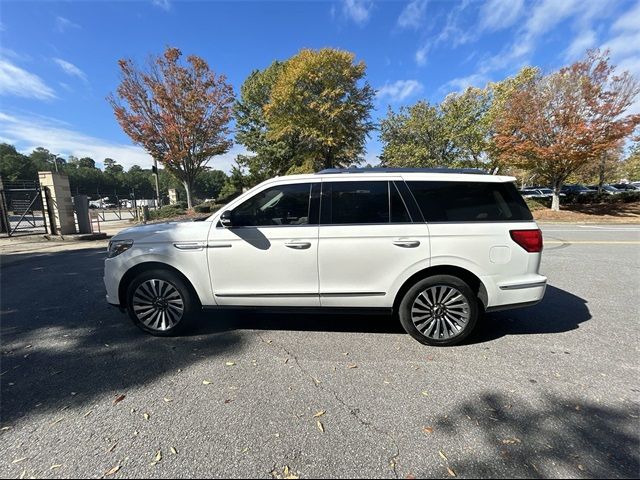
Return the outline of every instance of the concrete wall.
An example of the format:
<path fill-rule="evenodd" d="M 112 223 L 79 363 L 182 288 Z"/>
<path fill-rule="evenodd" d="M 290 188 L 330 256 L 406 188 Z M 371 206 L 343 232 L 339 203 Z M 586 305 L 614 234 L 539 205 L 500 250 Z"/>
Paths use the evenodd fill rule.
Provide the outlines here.
<path fill-rule="evenodd" d="M 51 233 L 57 235 L 65 235 L 77 233 L 75 223 L 73 206 L 68 177 L 66 175 L 53 172 L 38 172 L 40 185 L 43 190 L 43 203 L 47 204 L 50 198 L 51 205 L 48 205 L 53 211 L 55 225 L 51 225 Z M 45 187 L 48 189 L 49 195 L 44 194 Z"/>

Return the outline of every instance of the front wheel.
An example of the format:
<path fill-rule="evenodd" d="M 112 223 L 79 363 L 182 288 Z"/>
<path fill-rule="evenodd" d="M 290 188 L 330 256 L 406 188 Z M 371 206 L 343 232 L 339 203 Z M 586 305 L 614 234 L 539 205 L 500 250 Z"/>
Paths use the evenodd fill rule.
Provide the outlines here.
<path fill-rule="evenodd" d="M 143 272 L 134 278 L 127 290 L 127 309 L 130 317 L 136 326 L 148 333 L 158 336 L 173 336 L 184 332 L 192 323 L 197 313 L 198 304 L 186 282 L 171 271 L 158 269 Z"/>
<path fill-rule="evenodd" d="M 404 329 L 415 339 L 424 344 L 435 346 L 446 346 L 458 344 L 471 334 L 476 325 L 479 313 L 477 298 L 469 286 L 459 278 L 447 275 L 436 275 L 419 281 L 407 291 L 399 306 L 399 318 Z"/>

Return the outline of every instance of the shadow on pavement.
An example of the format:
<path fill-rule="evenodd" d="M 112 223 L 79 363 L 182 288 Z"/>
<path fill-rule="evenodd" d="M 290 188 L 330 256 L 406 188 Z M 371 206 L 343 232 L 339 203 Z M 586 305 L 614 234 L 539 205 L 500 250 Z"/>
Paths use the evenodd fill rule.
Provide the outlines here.
<path fill-rule="evenodd" d="M 565 332 L 577 329 L 581 323 L 588 321 L 592 318 L 586 300 L 556 287 L 549 285 L 546 290 L 545 296 L 541 302 L 534 306 L 521 309 L 509 310 L 486 314 L 480 322 L 477 330 L 467 343 L 482 343 L 492 341 L 507 335 L 550 334 Z"/>
<path fill-rule="evenodd" d="M 104 247 L 68 251 L 22 254 L 0 259 L 0 333 L 2 337 L 2 352 L 0 417 L 3 423 L 28 414 L 33 409 L 56 409 L 68 404 L 71 392 L 77 393 L 76 402 L 89 402 L 98 397 L 152 382 L 165 374 L 188 366 L 194 362 L 226 355 L 243 347 L 245 339 L 242 329 L 333 332 L 404 333 L 398 321 L 389 315 L 283 314 L 244 310 L 205 312 L 198 328 L 188 336 L 177 338 L 157 338 L 141 333 L 124 314 L 107 305 L 104 298 L 103 273 Z M 549 287 L 544 301 L 536 307 L 489 316 L 472 342 L 486 342 L 511 334 L 555 333 L 575 329 L 581 323 L 591 318 L 585 301 L 560 289 Z"/>
<path fill-rule="evenodd" d="M 505 475 L 512 478 L 548 478 L 569 476 L 592 478 L 637 478 L 640 467 L 640 442 L 637 433 L 638 405 L 612 407 L 591 403 L 579 403 L 566 397 L 547 395 L 533 407 L 522 405 L 511 405 L 507 397 L 496 393 L 485 393 L 480 399 L 463 403 L 434 426 L 434 430 L 449 436 L 468 435 L 471 428 L 478 448 L 454 460 L 455 470 L 459 475 L 486 478 Z"/>

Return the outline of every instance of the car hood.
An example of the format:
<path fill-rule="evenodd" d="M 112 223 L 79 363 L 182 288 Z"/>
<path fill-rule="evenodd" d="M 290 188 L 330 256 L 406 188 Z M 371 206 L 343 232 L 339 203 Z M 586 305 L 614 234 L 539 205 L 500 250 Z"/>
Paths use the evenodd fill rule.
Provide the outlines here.
<path fill-rule="evenodd" d="M 194 242 L 207 240 L 209 230 L 211 226 L 211 222 L 207 221 L 198 221 L 196 222 L 186 221 L 184 222 L 169 222 L 136 226 L 119 232 L 112 240 L 132 240 L 138 243 L 147 243 L 185 241 Z"/>

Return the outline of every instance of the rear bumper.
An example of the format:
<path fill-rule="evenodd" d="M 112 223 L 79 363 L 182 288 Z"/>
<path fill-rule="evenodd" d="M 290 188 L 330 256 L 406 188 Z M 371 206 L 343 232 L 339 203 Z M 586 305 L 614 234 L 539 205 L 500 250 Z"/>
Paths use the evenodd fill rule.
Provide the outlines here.
<path fill-rule="evenodd" d="M 523 307 L 533 305 L 539 302 L 543 299 L 546 290 L 547 278 L 540 275 L 529 275 L 516 279 L 505 280 L 496 282 L 494 278 L 486 277 L 482 279 L 486 289 L 488 299 L 486 309 L 488 311 L 492 311 Z"/>

